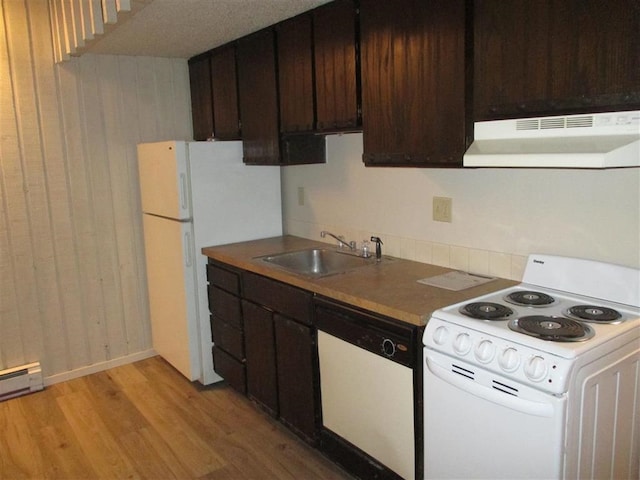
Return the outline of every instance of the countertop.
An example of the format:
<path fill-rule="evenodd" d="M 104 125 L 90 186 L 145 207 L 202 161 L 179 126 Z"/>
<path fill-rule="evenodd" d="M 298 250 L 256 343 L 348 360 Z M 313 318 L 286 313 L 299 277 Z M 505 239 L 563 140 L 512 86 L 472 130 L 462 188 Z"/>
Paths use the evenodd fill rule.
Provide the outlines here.
<path fill-rule="evenodd" d="M 418 326 L 424 326 L 434 310 L 514 285 L 514 281 L 499 278 L 484 284 L 459 291 L 454 291 L 418 283 L 418 280 L 454 271 L 451 269 L 383 255 L 382 261 L 343 273 L 320 278 L 313 278 L 288 272 L 266 262 L 259 257 L 273 254 L 319 247 L 332 249 L 336 247 L 329 244 L 293 236 L 284 236 L 203 248 L 202 253 L 208 257 L 233 266 L 278 280 L 321 295 Z"/>

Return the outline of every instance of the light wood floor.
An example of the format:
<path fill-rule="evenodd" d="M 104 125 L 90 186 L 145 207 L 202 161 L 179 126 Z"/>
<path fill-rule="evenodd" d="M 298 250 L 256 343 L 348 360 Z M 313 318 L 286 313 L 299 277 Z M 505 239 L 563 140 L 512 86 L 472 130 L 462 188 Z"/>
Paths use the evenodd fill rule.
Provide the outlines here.
<path fill-rule="evenodd" d="M 223 384 L 205 387 L 190 383 L 159 357 L 153 358 L 51 386 L 38 393 L 0 402 L 0 479 L 41 478 L 87 479 L 162 478 L 244 479 L 347 479 L 351 478 L 239 394 Z"/>

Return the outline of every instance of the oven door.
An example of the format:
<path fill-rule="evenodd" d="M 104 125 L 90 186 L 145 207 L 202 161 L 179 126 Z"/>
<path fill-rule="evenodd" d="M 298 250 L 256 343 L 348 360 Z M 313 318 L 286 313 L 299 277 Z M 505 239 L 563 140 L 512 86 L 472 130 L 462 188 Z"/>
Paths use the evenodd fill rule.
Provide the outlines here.
<path fill-rule="evenodd" d="M 512 479 L 520 478 L 539 479 L 559 479 L 562 471 L 564 425 L 567 398 L 552 395 L 518 384 L 475 366 L 425 348 L 424 389 L 425 479 L 463 478 Z"/>

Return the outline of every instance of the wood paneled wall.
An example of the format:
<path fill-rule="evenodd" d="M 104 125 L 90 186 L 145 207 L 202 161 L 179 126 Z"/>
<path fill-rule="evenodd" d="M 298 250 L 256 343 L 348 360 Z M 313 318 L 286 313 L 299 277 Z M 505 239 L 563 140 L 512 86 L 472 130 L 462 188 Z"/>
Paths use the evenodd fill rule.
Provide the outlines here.
<path fill-rule="evenodd" d="M 192 138 L 187 60 L 140 57 L 86 55 L 56 66 L 54 62 L 48 1 L 0 0 L 0 369 L 39 360 L 49 380 L 116 364 L 151 352 L 135 146 L 138 142 Z"/>

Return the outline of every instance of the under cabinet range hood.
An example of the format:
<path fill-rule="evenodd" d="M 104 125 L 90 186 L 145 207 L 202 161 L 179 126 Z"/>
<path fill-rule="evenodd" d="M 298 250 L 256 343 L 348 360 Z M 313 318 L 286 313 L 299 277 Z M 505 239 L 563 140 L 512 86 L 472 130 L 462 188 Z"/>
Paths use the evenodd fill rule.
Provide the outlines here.
<path fill-rule="evenodd" d="M 621 167 L 640 167 L 640 111 L 621 111 L 617 112 L 477 122 L 474 124 L 475 140 L 464 155 L 463 167 L 514 167 L 537 168 L 590 168 L 595 169 Z"/>

